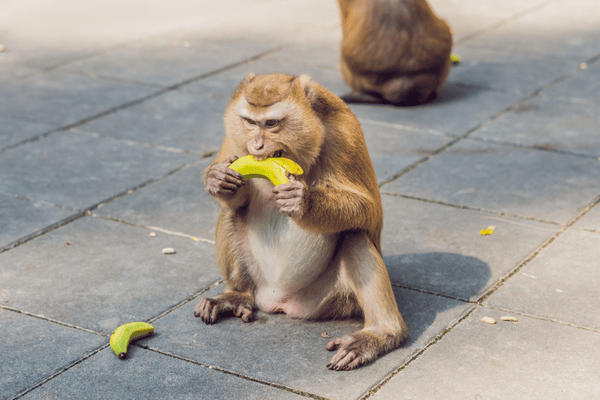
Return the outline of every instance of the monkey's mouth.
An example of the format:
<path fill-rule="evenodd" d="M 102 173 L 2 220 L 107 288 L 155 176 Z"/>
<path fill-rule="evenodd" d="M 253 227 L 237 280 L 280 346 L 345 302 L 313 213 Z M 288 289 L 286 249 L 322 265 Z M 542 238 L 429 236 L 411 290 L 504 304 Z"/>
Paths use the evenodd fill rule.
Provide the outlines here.
<path fill-rule="evenodd" d="M 269 155 L 265 156 L 258 156 L 254 155 L 254 158 L 259 161 L 263 161 L 268 158 L 276 158 L 283 157 L 283 150 L 278 150 L 273 153 Z"/>

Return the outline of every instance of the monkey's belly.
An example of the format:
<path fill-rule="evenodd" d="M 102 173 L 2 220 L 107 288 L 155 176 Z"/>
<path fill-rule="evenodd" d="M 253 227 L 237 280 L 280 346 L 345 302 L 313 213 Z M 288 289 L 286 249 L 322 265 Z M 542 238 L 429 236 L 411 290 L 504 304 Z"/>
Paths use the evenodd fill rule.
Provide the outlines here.
<path fill-rule="evenodd" d="M 270 215 L 269 223 L 265 227 L 264 218 L 260 224 L 250 219 L 246 229 L 249 255 L 248 260 L 252 260 L 248 266 L 250 274 L 256 284 L 255 301 L 258 308 L 266 312 L 283 312 L 292 317 L 302 318 L 308 316 L 323 299 L 318 293 L 328 293 L 327 286 L 335 280 L 327 272 L 334 255 L 339 234 L 321 234 L 302 230 L 290 218 L 278 213 Z"/>

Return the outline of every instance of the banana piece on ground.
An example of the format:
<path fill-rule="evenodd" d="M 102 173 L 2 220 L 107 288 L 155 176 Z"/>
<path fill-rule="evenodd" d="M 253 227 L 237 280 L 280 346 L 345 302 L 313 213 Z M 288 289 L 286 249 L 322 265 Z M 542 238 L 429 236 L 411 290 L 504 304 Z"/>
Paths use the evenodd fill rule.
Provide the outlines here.
<path fill-rule="evenodd" d="M 289 182 L 288 174 L 301 175 L 303 172 L 302 168 L 295 162 L 289 159 L 281 157 L 272 157 L 260 161 L 255 159 L 251 154 L 240 158 L 228 167 L 242 174 L 244 180 L 255 178 L 260 178 L 267 179 L 272 182 L 274 187 Z"/>
<path fill-rule="evenodd" d="M 154 327 L 148 323 L 142 322 L 133 322 L 117 327 L 111 336 L 110 341 L 110 345 L 117 356 L 121 359 L 125 359 L 127 354 L 127 348 L 130 342 L 154 334 Z"/>

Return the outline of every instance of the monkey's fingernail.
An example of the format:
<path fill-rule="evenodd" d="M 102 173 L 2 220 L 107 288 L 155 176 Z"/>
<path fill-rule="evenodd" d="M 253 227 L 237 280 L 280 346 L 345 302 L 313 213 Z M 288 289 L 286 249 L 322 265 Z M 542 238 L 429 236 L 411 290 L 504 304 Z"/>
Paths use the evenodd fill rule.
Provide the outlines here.
<path fill-rule="evenodd" d="M 332 367 L 331 366 L 331 363 L 329 363 L 325 366 L 328 368 Z"/>

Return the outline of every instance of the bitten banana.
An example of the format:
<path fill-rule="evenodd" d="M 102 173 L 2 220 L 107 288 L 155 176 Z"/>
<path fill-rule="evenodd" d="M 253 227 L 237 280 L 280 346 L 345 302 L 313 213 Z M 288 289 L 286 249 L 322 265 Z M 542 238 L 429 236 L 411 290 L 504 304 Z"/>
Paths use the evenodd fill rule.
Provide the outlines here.
<path fill-rule="evenodd" d="M 251 154 L 240 158 L 228 167 L 242 174 L 244 181 L 255 177 L 267 179 L 272 182 L 274 187 L 289 182 L 288 174 L 301 175 L 303 172 L 302 168 L 295 162 L 289 159 L 281 157 L 274 157 L 259 161 L 255 159 Z"/>
<path fill-rule="evenodd" d="M 117 356 L 121 359 L 126 359 L 127 349 L 130 342 L 137 339 L 151 335 L 154 333 L 154 327 L 148 323 L 142 322 L 133 322 L 117 327 L 111 336 L 110 341 L 110 345 Z"/>

